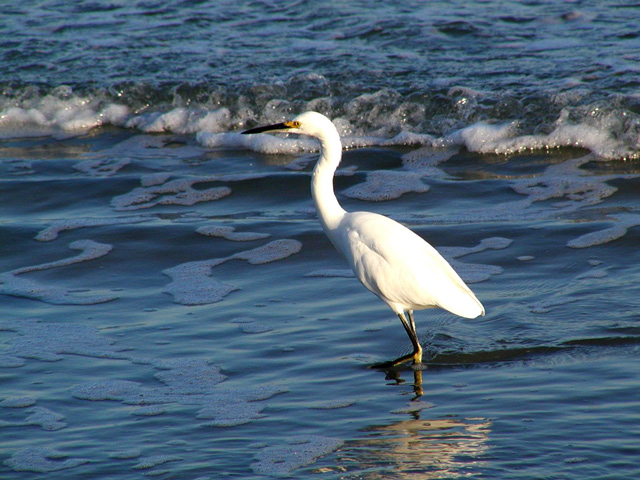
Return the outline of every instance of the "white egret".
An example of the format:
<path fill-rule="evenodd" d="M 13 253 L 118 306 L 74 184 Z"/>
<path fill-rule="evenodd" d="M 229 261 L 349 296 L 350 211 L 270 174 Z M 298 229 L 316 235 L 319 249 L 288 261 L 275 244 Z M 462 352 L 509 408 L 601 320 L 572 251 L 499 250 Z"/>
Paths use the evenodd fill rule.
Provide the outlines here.
<path fill-rule="evenodd" d="M 335 247 L 348 261 L 356 276 L 364 286 L 388 305 L 398 316 L 413 345 L 413 353 L 390 363 L 395 364 L 412 359 L 414 363 L 422 363 L 422 350 L 416 330 L 413 310 L 439 307 L 466 318 L 474 318 L 485 313 L 483 305 L 449 264 L 432 246 L 406 227 L 384 216 L 369 212 L 346 212 L 338 202 L 333 189 L 333 176 L 341 160 L 342 146 L 339 134 L 331 120 L 317 112 L 306 112 L 287 122 L 245 130 L 242 134 L 255 134 L 265 132 L 283 132 L 306 135 L 317 138 L 320 142 L 320 155 L 312 175 L 311 192 L 323 230 Z"/>

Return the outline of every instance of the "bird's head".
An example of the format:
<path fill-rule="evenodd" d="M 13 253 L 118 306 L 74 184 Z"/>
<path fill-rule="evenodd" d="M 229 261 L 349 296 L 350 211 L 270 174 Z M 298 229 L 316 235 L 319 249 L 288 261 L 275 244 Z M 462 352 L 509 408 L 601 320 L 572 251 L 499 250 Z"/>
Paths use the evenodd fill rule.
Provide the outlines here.
<path fill-rule="evenodd" d="M 335 131 L 335 127 L 331 121 L 323 115 L 316 112 L 309 111 L 301 114 L 289 121 L 271 125 L 258 127 L 241 132 L 244 134 L 254 134 L 266 132 L 280 132 L 300 134 L 316 137 L 321 137 L 331 130 Z"/>

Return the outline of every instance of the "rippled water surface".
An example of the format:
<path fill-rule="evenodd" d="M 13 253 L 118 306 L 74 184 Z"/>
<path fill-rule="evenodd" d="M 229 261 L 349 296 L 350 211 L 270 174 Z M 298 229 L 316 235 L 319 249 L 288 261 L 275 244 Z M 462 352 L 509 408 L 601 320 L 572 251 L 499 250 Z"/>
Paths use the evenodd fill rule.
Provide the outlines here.
<path fill-rule="evenodd" d="M 0 479 L 69 478 L 263 479 L 277 477 L 332 479 L 470 478 L 637 478 L 640 474 L 640 305 L 636 284 L 640 274 L 639 137 L 637 5 L 619 2 L 403 2 L 394 7 L 365 2 L 248 2 L 41 2 L 17 3 L 0 13 L 0 63 L 4 72 L 0 106 Z M 318 146 L 307 138 L 237 135 L 246 126 L 277 122 L 311 108 L 332 117 L 347 147 L 334 184 L 345 209 L 377 211 L 404 223 L 437 247 L 467 282 L 487 309 L 484 317 L 468 321 L 437 310 L 415 312 L 426 363 L 420 368 L 375 369 L 371 365 L 407 354 L 411 345 L 395 314 L 361 286 L 320 229 L 308 188 Z"/>

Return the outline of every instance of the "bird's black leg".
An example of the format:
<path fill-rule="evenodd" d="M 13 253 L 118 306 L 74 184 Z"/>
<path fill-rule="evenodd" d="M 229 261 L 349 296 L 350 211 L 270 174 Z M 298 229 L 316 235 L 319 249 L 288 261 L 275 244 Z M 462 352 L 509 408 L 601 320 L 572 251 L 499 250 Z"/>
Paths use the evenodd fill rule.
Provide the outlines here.
<path fill-rule="evenodd" d="M 410 309 L 408 312 L 410 320 L 410 325 L 403 312 L 398 315 L 412 343 L 414 348 L 413 357 L 413 364 L 420 364 L 422 361 L 422 348 L 419 342 L 415 328 L 415 323 L 413 317 L 413 313 Z"/>
<path fill-rule="evenodd" d="M 413 310 L 408 310 L 407 313 L 409 317 L 410 323 L 411 328 L 416 338 L 417 338 L 417 332 L 416 328 L 413 314 Z"/>
<path fill-rule="evenodd" d="M 403 312 L 398 315 L 411 341 L 414 349 L 413 353 L 401 357 L 391 361 L 379 363 L 371 366 L 374 368 L 388 368 L 413 360 L 413 364 L 420 364 L 422 361 L 422 351 L 415 329 L 415 324 L 413 319 L 412 311 L 409 315 L 411 320 L 411 325 L 407 320 Z"/>
<path fill-rule="evenodd" d="M 419 342 L 416 328 L 413 314 L 413 310 L 409 310 L 407 311 L 409 318 L 410 322 L 410 326 L 412 330 L 413 334 L 413 338 L 412 343 L 415 339 L 414 348 L 414 364 L 420 364 L 422 361 L 422 348 Z"/>

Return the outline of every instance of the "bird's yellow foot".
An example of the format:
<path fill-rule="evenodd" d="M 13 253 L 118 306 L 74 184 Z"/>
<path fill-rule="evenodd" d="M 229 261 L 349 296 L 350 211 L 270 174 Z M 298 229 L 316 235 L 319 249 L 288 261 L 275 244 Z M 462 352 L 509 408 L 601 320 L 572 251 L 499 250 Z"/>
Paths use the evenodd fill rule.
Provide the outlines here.
<path fill-rule="evenodd" d="M 413 363 L 414 365 L 421 364 L 422 362 L 422 350 L 421 348 L 418 350 L 414 351 L 413 356 Z"/>

